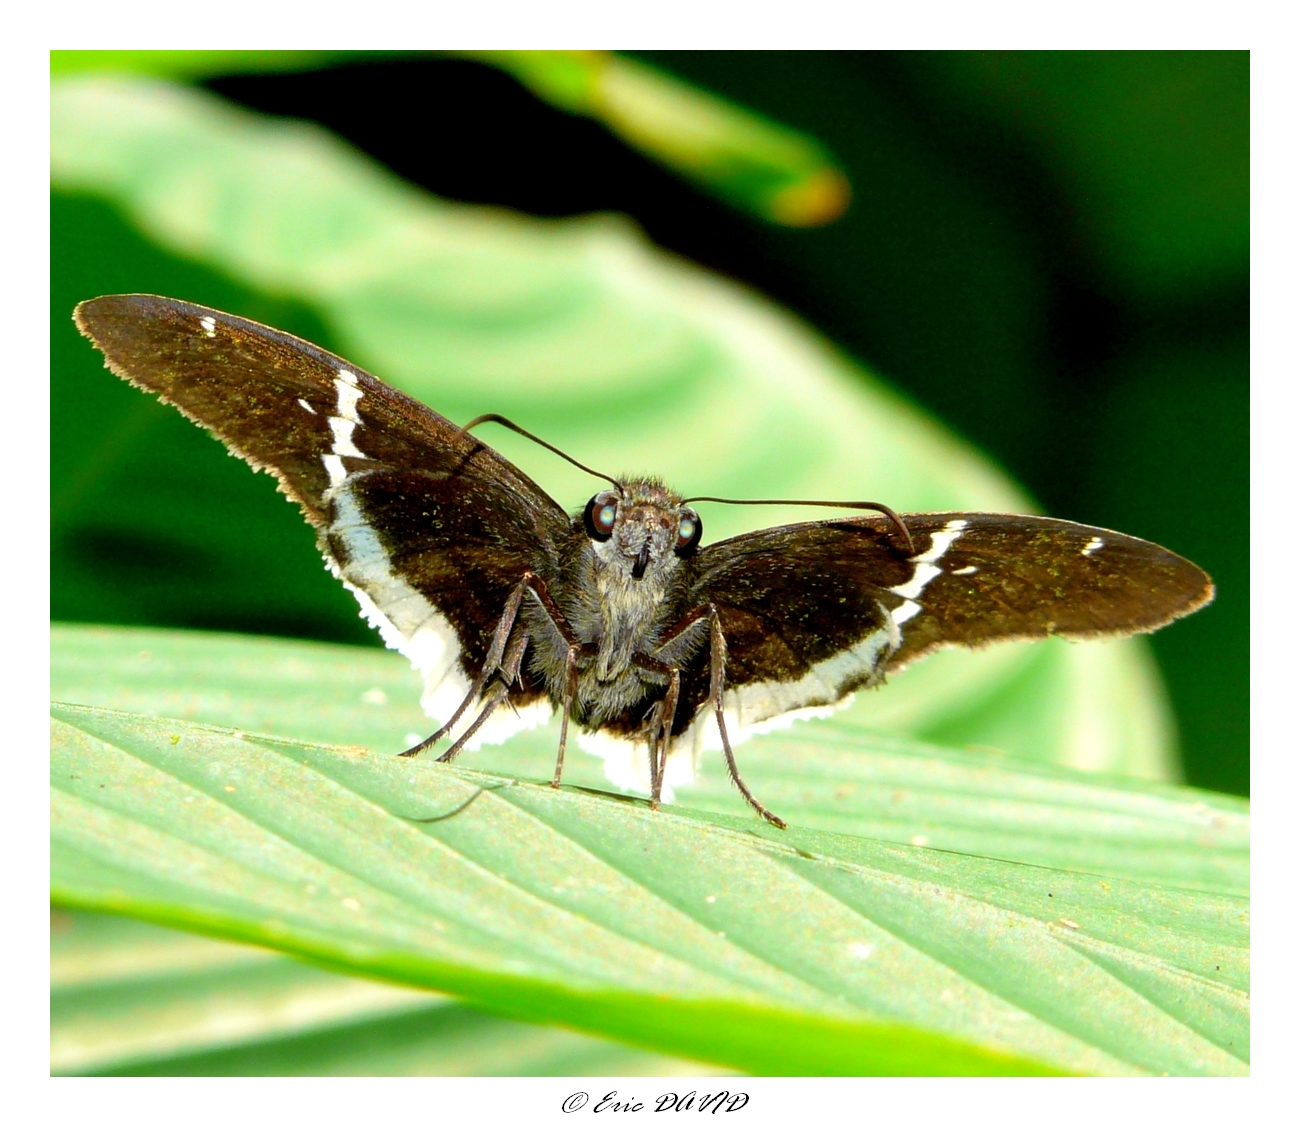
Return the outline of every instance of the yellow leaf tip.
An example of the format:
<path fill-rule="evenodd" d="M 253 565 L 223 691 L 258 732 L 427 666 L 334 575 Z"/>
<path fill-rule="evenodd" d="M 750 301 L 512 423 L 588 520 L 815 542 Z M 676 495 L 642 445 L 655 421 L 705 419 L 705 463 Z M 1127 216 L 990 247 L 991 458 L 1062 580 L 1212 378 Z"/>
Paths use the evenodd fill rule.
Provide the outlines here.
<path fill-rule="evenodd" d="M 780 224 L 793 227 L 813 227 L 825 225 L 839 218 L 847 209 L 851 199 L 851 190 L 847 177 L 837 168 L 825 167 L 812 175 L 778 191 L 770 198 L 767 209 L 770 218 Z"/>

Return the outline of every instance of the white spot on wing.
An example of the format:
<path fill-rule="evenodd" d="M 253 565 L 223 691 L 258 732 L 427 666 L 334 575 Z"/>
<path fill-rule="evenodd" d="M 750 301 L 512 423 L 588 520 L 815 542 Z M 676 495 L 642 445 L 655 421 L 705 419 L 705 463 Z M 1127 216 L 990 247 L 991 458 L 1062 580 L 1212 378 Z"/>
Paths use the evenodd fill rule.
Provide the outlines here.
<path fill-rule="evenodd" d="M 897 628 L 921 612 L 921 608 L 919 603 L 906 598 L 903 603 L 889 612 L 892 621 Z"/>
<path fill-rule="evenodd" d="M 926 552 L 914 557 L 913 561 L 919 563 L 933 563 L 942 558 L 967 527 L 968 523 L 965 519 L 957 518 L 947 522 L 942 530 L 931 534 L 931 546 Z"/>
<path fill-rule="evenodd" d="M 910 558 L 917 567 L 908 582 L 888 589 L 905 600 L 901 605 L 890 612 L 890 616 L 896 628 L 912 618 L 923 609 L 915 600 L 919 598 L 928 584 L 943 571 L 936 566 L 967 527 L 968 522 L 960 517 L 947 522 L 942 529 L 931 534 L 931 543 L 926 551 Z"/>
<path fill-rule="evenodd" d="M 300 397 L 297 401 L 300 406 L 310 413 L 315 414 L 317 413 L 310 403 Z"/>
<path fill-rule="evenodd" d="M 356 423 L 361 421 L 356 409 L 357 404 L 364 394 L 355 384 L 347 382 L 340 378 L 334 381 L 338 400 L 337 413 L 340 418 Z"/>
<path fill-rule="evenodd" d="M 931 580 L 942 573 L 942 569 L 928 563 L 917 563 L 913 576 L 907 583 L 890 588 L 890 590 L 906 599 L 914 599 L 920 595 Z"/>
<path fill-rule="evenodd" d="M 346 480 L 347 472 L 340 457 L 336 454 L 324 454 L 321 459 L 328 473 L 331 488 L 337 488 Z"/>
<path fill-rule="evenodd" d="M 328 420 L 333 436 L 333 451 L 335 455 L 362 458 L 367 457 L 354 446 L 352 435 L 357 424 L 349 420 L 331 416 Z"/>
<path fill-rule="evenodd" d="M 1080 553 L 1084 556 L 1088 556 L 1101 549 L 1104 545 L 1104 540 L 1094 535 Z"/>
<path fill-rule="evenodd" d="M 216 334 L 215 327 L 216 323 L 214 318 L 210 316 L 202 316 L 199 322 L 204 331 L 205 335 L 209 338 L 213 338 Z"/>
<path fill-rule="evenodd" d="M 334 381 L 338 396 L 337 415 L 327 418 L 333 437 L 331 453 L 321 456 L 329 477 L 331 489 L 335 489 L 346 480 L 347 472 L 342 462 L 342 457 L 367 458 L 353 442 L 353 431 L 361 423 L 356 408 L 364 393 L 357 387 L 356 374 L 340 368 L 338 376 Z M 311 412 L 311 406 L 300 398 L 298 402 Z"/>

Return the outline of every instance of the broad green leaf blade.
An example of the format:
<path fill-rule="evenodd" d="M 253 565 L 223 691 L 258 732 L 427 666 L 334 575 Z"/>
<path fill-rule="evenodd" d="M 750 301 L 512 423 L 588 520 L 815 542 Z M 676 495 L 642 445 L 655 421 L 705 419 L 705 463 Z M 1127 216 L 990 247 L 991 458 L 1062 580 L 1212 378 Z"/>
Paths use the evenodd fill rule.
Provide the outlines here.
<path fill-rule="evenodd" d="M 81 1073 L 262 1039 L 449 1004 L 445 997 L 376 982 L 338 976 L 257 947 L 219 942 L 125 919 L 89 913 L 55 912 L 51 921 L 51 1071 Z"/>
<path fill-rule="evenodd" d="M 478 51 L 466 53 L 506 69 L 541 97 L 565 110 L 597 119 L 630 144 L 731 203 L 777 224 L 798 227 L 820 226 L 837 219 L 849 206 L 849 181 L 820 144 L 810 138 L 644 64 L 604 51 Z"/>
<path fill-rule="evenodd" d="M 626 1075 L 690 1074 L 708 1071 L 705 1066 L 567 1032 L 518 1023 L 467 1010 L 444 996 L 330 973 L 263 948 L 221 942 L 120 917 L 60 910 L 51 917 L 51 1070 L 57 1073 L 130 1073 L 152 1075 L 503 1075 Z"/>
<path fill-rule="evenodd" d="M 147 74 L 166 78 L 200 80 L 224 74 L 289 72 L 319 68 L 359 59 L 393 57 L 408 53 L 395 51 L 369 52 L 338 50 L 285 51 L 228 49 L 224 50 L 55 50 L 50 52 L 51 73 L 54 77 L 94 73 Z"/>
<path fill-rule="evenodd" d="M 812 720 L 740 745 L 738 759 L 748 783 L 779 813 L 805 826 L 991 857 L 1244 895 L 1249 887 L 1248 805 L 1242 800 L 1183 788 L 1113 783 L 1101 788 L 1064 769 L 1030 766 L 985 750 L 972 754 L 901 739 L 907 717 L 897 716 L 898 732 L 885 736 L 851 726 L 879 694 L 870 693 L 842 724 Z M 428 722 L 418 707 L 419 682 L 402 657 L 384 651 L 218 634 L 57 626 L 52 637 L 52 693 L 57 699 L 316 741 L 355 744 L 381 755 L 394 755 L 427 733 Z M 472 767 L 542 782 L 552 777 L 559 725 L 519 734 L 505 745 L 467 754 L 463 762 Z M 706 752 L 694 784 L 677 787 L 678 804 L 746 818 L 747 809 L 729 782 L 719 755 Z M 599 759 L 575 752 L 566 759 L 566 782 L 598 790 L 614 790 Z M 1040 691 L 1039 679 L 1029 677 L 1026 694 Z"/>
<path fill-rule="evenodd" d="M 1025 509 L 1028 503 L 998 472 L 857 369 L 787 314 L 742 289 L 662 254 L 614 217 L 551 224 L 440 201 L 406 186 L 319 130 L 234 111 L 210 95 L 154 82 L 100 77 L 56 82 L 52 110 L 55 185 L 108 198 L 158 244 L 262 291 L 307 302 L 326 319 L 343 353 L 456 419 L 501 410 L 590 462 L 618 470 L 651 469 L 692 490 L 711 494 L 878 497 L 901 509 Z M 1173 751 L 1161 690 L 1139 642 L 1105 647 L 943 656 L 904 674 L 912 705 L 889 706 L 891 688 L 872 697 L 872 708 L 944 719 L 928 735 L 1038 759 L 1136 775 L 1173 777 Z M 246 472 L 199 442 L 184 490 L 143 420 L 158 406 L 141 402 L 139 416 L 99 420 L 111 449 L 83 468 L 83 477 L 55 541 L 150 535 L 164 553 L 201 564 L 187 569 L 199 585 L 207 574 L 247 574 L 249 607 L 264 607 L 257 554 L 285 556 L 284 542 L 227 504 L 229 476 Z M 568 506 L 590 496 L 590 480 L 508 433 L 491 439 Z M 807 518 L 807 510 L 775 509 L 768 513 L 719 507 L 704 516 L 711 539 L 767 523 Z M 91 497 L 132 498 L 121 528 L 103 529 Z M 1046 671 L 1032 693 L 1015 687 L 1040 660 Z M 299 530 L 305 560 L 311 535 Z"/>
<path fill-rule="evenodd" d="M 606 51 L 468 51 L 455 53 L 507 70 L 539 97 L 561 109 L 598 120 L 632 146 L 734 205 L 777 224 L 799 227 L 823 225 L 841 216 L 849 202 L 848 180 L 817 141 L 648 66 Z M 200 79 L 223 74 L 292 71 L 398 56 L 414 52 L 201 50 L 195 51 L 51 51 L 51 71 L 57 75 L 111 72 L 147 74 L 182 79 Z"/>
<path fill-rule="evenodd" d="M 1243 898 L 1033 867 L 798 828 L 783 834 L 746 819 L 676 809 L 652 812 L 639 803 L 389 757 L 89 708 L 57 706 L 54 719 L 52 880 L 56 899 L 272 945 L 331 965 L 447 991 L 511 1016 L 550 1021 L 745 1070 L 768 1073 L 983 1072 L 1046 1068 L 1085 1072 L 1240 1073 L 1246 1060 L 1247 901 Z"/>

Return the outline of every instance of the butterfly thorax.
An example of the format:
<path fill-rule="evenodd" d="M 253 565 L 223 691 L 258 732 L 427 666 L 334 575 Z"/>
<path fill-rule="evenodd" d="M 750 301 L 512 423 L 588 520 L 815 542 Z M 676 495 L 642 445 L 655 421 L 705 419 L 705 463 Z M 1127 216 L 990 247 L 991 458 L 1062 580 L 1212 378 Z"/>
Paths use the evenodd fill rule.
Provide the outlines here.
<path fill-rule="evenodd" d="M 663 676 L 633 663 L 636 654 L 652 656 L 661 634 L 681 616 L 681 558 L 676 552 L 682 509 L 680 496 L 655 481 L 624 482 L 611 532 L 606 539 L 583 538 L 566 563 L 556 598 L 571 628 L 586 651 L 578 661 L 578 704 L 585 721 L 598 723 L 644 700 L 653 687 L 666 683 Z M 534 660 L 546 679 L 553 700 L 562 696 L 566 647 L 543 626 Z"/>

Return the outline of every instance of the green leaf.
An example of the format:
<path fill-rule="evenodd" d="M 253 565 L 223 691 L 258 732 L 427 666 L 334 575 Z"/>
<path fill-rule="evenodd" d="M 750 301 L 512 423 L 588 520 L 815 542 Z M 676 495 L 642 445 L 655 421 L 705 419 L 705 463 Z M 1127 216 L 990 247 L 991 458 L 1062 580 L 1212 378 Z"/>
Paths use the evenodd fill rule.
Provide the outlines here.
<path fill-rule="evenodd" d="M 501 1075 L 507 1067 L 512 1075 L 686 1075 L 711 1071 L 703 1066 L 556 1029 L 523 1024 L 472 1011 L 443 995 L 334 974 L 263 948 L 223 942 L 115 916 L 58 909 L 51 916 L 51 1070 L 62 1074 L 228 1075 Z"/>
<path fill-rule="evenodd" d="M 350 61 L 398 56 L 412 52 L 310 51 L 231 50 L 51 50 L 51 74 L 56 77 L 92 73 L 146 74 L 179 79 L 202 79 L 224 74 L 290 72 L 329 66 Z"/>
<path fill-rule="evenodd" d="M 51 1069 L 55 1072 L 87 1072 L 238 1043 L 247 1039 L 281 1036 L 330 1025 L 447 1005 L 443 996 L 328 973 L 263 948 L 220 942 L 111 915 L 58 911 L 51 917 Z"/>
<path fill-rule="evenodd" d="M 456 53 L 508 71 L 536 95 L 563 110 L 598 120 L 622 139 L 708 191 L 771 222 L 794 227 L 818 226 L 836 220 L 849 205 L 849 181 L 817 141 L 646 65 L 606 51 L 465 51 Z M 400 56 L 411 52 L 311 51 L 119 51 L 51 51 L 51 71 L 57 75 L 109 72 L 150 74 L 164 77 L 199 79 L 223 74 L 292 71 Z"/>
<path fill-rule="evenodd" d="M 848 207 L 850 191 L 847 178 L 817 141 L 641 63 L 605 51 L 480 51 L 466 53 L 509 70 L 540 97 L 566 110 L 597 119 L 626 141 L 736 206 L 777 224 L 798 227 L 819 226 L 837 219 Z"/>
<path fill-rule="evenodd" d="M 398 181 L 320 130 L 240 112 L 201 92 L 140 79 L 97 77 L 56 81 L 52 106 L 52 167 L 57 188 L 111 201 L 157 246 L 207 268 L 176 295 L 200 300 L 239 279 L 253 307 L 310 308 L 328 344 L 455 419 L 500 410 L 593 464 L 655 470 L 695 491 L 709 494 L 880 497 L 899 509 L 1026 509 L 1029 503 L 998 471 L 835 352 L 790 316 L 751 293 L 654 250 L 625 222 L 609 216 L 552 224 L 439 201 Z M 136 620 L 165 608 L 165 621 L 214 624 L 221 607 L 240 606 L 242 623 L 294 632 L 355 630 L 355 611 L 319 570 L 308 532 L 274 494 L 174 414 L 110 380 L 68 326 L 83 374 L 59 386 L 54 474 L 56 566 L 84 596 L 68 602 L 79 614 Z M 1165 705 L 1141 642 L 937 655 L 835 722 L 847 732 L 863 724 L 1099 770 L 1168 778 L 1176 773 Z M 507 432 L 491 440 L 568 504 L 590 495 L 590 480 Z M 806 509 L 717 509 L 704 514 L 710 538 L 807 515 Z M 148 289 L 159 271 L 152 264 L 134 275 L 104 274 L 115 288 Z"/>
<path fill-rule="evenodd" d="M 1113 779 L 1103 788 L 1080 782 L 1078 774 L 1045 765 L 1038 769 L 988 749 L 972 754 L 901 738 L 932 726 L 923 703 L 907 697 L 887 712 L 894 732 L 879 734 L 875 708 L 908 682 L 903 676 L 884 689 L 861 694 L 855 706 L 831 720 L 803 721 L 785 732 L 748 741 L 737 752 L 744 776 L 766 803 L 805 826 L 1033 864 L 1046 864 L 1236 894 L 1249 890 L 1247 807 L 1241 800 L 1183 788 L 1130 785 Z M 386 651 L 233 635 L 55 626 L 52 636 L 51 691 L 56 699 L 320 742 L 357 745 L 380 755 L 396 755 L 428 732 L 429 722 L 419 707 L 420 682 L 403 657 Z M 505 745 L 468 753 L 464 762 L 484 770 L 544 782 L 553 774 L 559 722 L 518 734 Z M 745 818 L 749 815 L 717 757 L 704 758 L 695 785 L 678 789 L 679 804 Z M 599 758 L 575 753 L 567 758 L 565 782 L 598 790 L 612 789 Z M 967 704 L 976 716 L 1025 715 L 1031 706 L 983 696 L 975 683 Z M 1043 695 L 1042 670 L 1033 666 L 1001 690 L 1004 697 Z"/>
<path fill-rule="evenodd" d="M 277 947 L 333 967 L 450 992 L 506 1016 L 553 1022 L 725 1066 L 766 1073 L 1029 1071 L 1235 1073 L 1247 1061 L 1247 899 L 1152 875 L 1151 855 L 1198 856 L 1200 872 L 1240 877 L 1246 844 L 1243 802 L 1152 785 L 1105 786 L 1059 770 L 995 768 L 982 758 L 863 737 L 816 773 L 826 751 L 774 734 L 744 746 L 751 783 L 766 750 L 794 779 L 786 795 L 759 792 L 796 824 L 784 835 L 748 817 L 707 811 L 717 793 L 655 813 L 626 798 L 511 780 L 509 776 L 160 718 L 62 704 L 54 709 L 52 881 L 56 900 Z M 808 828 L 803 813 L 870 827 L 891 806 L 934 828 L 954 821 L 965 790 L 969 811 L 992 805 L 997 825 L 967 825 L 968 854 Z M 312 683 L 328 698 L 339 670 L 324 652 L 318 668 L 303 645 L 271 657 L 303 687 L 288 712 L 309 714 Z M 1024 844 L 1077 869 L 996 860 L 1011 828 Z M 210 694 L 231 654 L 211 650 Z M 1103 875 L 1093 866 L 1100 855 L 1123 875 Z M 1098 830 L 1116 848 L 1097 850 Z"/>

